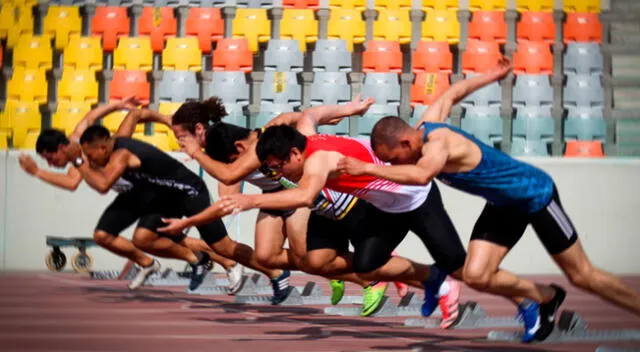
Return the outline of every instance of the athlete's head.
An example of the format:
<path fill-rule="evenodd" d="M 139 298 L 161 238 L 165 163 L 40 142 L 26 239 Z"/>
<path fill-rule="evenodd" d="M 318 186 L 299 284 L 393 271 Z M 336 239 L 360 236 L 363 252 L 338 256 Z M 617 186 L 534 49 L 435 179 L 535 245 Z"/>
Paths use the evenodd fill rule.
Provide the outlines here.
<path fill-rule="evenodd" d="M 391 116 L 387 116 L 378 121 L 374 126 L 371 135 L 371 145 L 377 157 L 382 160 L 394 164 L 412 164 L 418 161 L 421 155 L 421 149 L 423 144 L 422 135 L 399 117 Z"/>
<path fill-rule="evenodd" d="M 218 97 L 214 96 L 202 102 L 187 102 L 181 105 L 179 109 L 174 114 L 172 118 L 172 129 L 177 138 L 179 139 L 185 136 L 193 136 L 203 147 L 206 142 L 206 132 L 208 127 L 214 123 L 220 122 L 223 117 L 228 116 L 221 99 Z"/>
<path fill-rule="evenodd" d="M 207 129 L 206 138 L 206 145 L 205 149 L 207 154 L 215 160 L 225 163 L 229 163 L 234 161 L 241 155 L 245 153 L 249 149 L 250 145 L 249 137 L 251 132 L 249 129 L 222 122 L 219 122 L 212 125 Z"/>
<path fill-rule="evenodd" d="M 65 167 L 69 160 L 65 153 L 65 149 L 70 143 L 68 139 L 62 131 L 50 128 L 42 130 L 36 142 L 36 152 L 47 161 L 50 166 L 59 167 Z"/>
<path fill-rule="evenodd" d="M 276 172 L 293 181 L 298 181 L 301 177 L 303 172 L 305 157 L 304 153 L 306 146 L 307 138 L 293 127 L 284 125 L 280 125 L 267 128 L 259 140 L 256 147 L 256 152 L 260 161 Z"/>
<path fill-rule="evenodd" d="M 108 129 L 102 126 L 94 125 L 87 128 L 80 138 L 80 143 L 84 152 L 91 163 L 101 167 L 105 166 L 108 162 L 113 150 L 113 144 Z"/>

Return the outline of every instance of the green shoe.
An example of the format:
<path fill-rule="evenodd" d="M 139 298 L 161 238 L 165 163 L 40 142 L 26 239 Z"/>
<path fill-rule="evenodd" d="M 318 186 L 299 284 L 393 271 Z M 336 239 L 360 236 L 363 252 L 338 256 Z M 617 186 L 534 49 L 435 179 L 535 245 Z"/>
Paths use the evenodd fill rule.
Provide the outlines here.
<path fill-rule="evenodd" d="M 331 280 L 330 282 L 331 292 L 332 290 L 331 299 L 331 303 L 332 305 L 336 305 L 340 302 L 344 295 L 344 290 L 345 288 L 344 281 L 338 280 Z"/>
<path fill-rule="evenodd" d="M 370 315 L 377 310 L 385 294 L 388 284 L 385 282 L 380 282 L 372 286 L 368 286 L 364 288 L 363 300 L 363 304 L 361 316 L 365 317 Z"/>

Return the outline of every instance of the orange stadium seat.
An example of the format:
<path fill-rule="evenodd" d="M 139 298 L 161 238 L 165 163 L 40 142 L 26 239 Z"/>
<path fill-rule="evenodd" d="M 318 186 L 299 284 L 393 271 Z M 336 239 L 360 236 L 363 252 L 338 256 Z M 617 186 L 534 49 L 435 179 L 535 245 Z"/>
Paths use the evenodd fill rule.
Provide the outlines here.
<path fill-rule="evenodd" d="M 472 13 L 472 18 L 468 26 L 468 38 L 486 41 L 495 41 L 501 44 L 505 43 L 507 38 L 507 26 L 504 17 L 504 12 L 500 11 L 477 11 Z"/>
<path fill-rule="evenodd" d="M 143 71 L 138 71 L 116 70 L 114 73 L 113 78 L 109 86 L 109 100 L 119 100 L 129 96 L 133 96 L 144 105 L 149 104 L 150 92 L 150 85 L 147 79 L 147 73 Z"/>
<path fill-rule="evenodd" d="M 572 41 L 577 42 L 595 42 L 602 43 L 602 26 L 597 14 L 591 13 L 568 13 L 563 27 L 564 37 L 564 42 L 567 43 Z"/>
<path fill-rule="evenodd" d="M 514 59 L 513 70 L 515 74 L 544 74 L 548 75 L 552 74 L 553 68 L 553 56 L 550 49 L 550 45 L 544 42 L 525 41 L 521 41 L 518 45 L 517 49 L 514 55 Z"/>
<path fill-rule="evenodd" d="M 130 27 L 130 20 L 127 15 L 127 7 L 98 6 L 92 21 L 92 32 L 93 34 L 102 36 L 103 42 L 103 49 L 106 51 L 113 51 L 116 47 L 118 37 L 129 35 Z"/>
<path fill-rule="evenodd" d="M 489 42 L 469 39 L 467 43 L 467 49 L 462 55 L 462 67 L 463 73 L 482 73 L 494 67 L 498 61 L 502 57 L 497 42 Z"/>
<path fill-rule="evenodd" d="M 212 52 L 212 42 L 216 42 L 224 37 L 224 21 L 219 8 L 191 8 L 185 24 L 185 31 L 187 36 L 196 36 L 198 39 L 200 48 L 203 53 L 208 54 Z"/>
<path fill-rule="evenodd" d="M 543 41 L 551 44 L 554 42 L 555 34 L 555 23 L 553 19 L 552 13 L 546 12 L 523 12 L 517 26 L 516 32 L 518 41 L 524 40 L 535 41 Z"/>
<path fill-rule="evenodd" d="M 566 144 L 565 157 L 583 157 L 600 158 L 605 157 L 601 141 L 567 141 Z"/>
<path fill-rule="evenodd" d="M 140 36 L 149 36 L 151 40 L 151 47 L 154 52 L 160 52 L 164 49 L 165 41 L 168 38 L 176 35 L 177 29 L 177 21 L 174 15 L 174 9 L 169 7 L 156 8 L 152 7 L 144 7 L 138 23 Z"/>
<path fill-rule="evenodd" d="M 319 6 L 319 0 L 283 0 L 283 7 L 286 8 L 304 8 L 317 9 Z"/>
<path fill-rule="evenodd" d="M 411 105 L 414 106 L 421 104 L 422 105 L 431 105 L 450 85 L 449 74 L 441 72 L 439 73 L 428 73 L 422 72 L 417 74 L 414 82 L 411 88 Z"/>
<path fill-rule="evenodd" d="M 393 41 L 372 40 L 366 43 L 366 50 L 363 54 L 363 72 L 402 72 L 402 54 L 399 42 Z"/>
<path fill-rule="evenodd" d="M 212 56 L 214 71 L 236 71 L 251 72 L 253 69 L 253 55 L 249 50 L 248 41 L 243 38 L 234 39 L 230 38 L 225 38 L 219 40 L 217 47 Z"/>
<path fill-rule="evenodd" d="M 441 72 L 452 73 L 453 57 L 448 42 L 440 42 L 420 41 L 417 48 L 414 52 L 412 61 L 413 67 L 412 71 L 415 73 L 422 72 L 428 72 L 432 73 Z"/>

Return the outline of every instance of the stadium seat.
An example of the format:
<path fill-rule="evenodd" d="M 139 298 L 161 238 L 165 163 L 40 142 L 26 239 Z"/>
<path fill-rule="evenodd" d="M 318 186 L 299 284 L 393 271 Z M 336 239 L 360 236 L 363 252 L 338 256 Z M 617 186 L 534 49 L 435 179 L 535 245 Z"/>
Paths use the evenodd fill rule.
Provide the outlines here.
<path fill-rule="evenodd" d="M 472 13 L 472 18 L 468 25 L 468 38 L 472 39 L 476 39 L 484 41 L 496 41 L 497 43 L 504 44 L 507 38 L 507 27 L 504 16 L 504 12 L 500 11 L 477 11 Z"/>
<path fill-rule="evenodd" d="M 427 105 L 418 104 L 414 106 L 413 107 L 413 111 L 411 116 L 409 120 L 409 124 L 414 127 L 421 118 L 424 112 L 428 109 Z"/>
<path fill-rule="evenodd" d="M 319 0 L 282 0 L 282 4 L 284 8 L 297 8 L 302 9 L 306 8 L 313 9 L 317 9 L 319 6 Z"/>
<path fill-rule="evenodd" d="M 564 155 L 566 157 L 581 157 L 600 158 L 605 157 L 601 141 L 566 141 L 566 149 Z"/>
<path fill-rule="evenodd" d="M 45 104 L 47 101 L 47 93 L 48 89 L 46 76 L 44 70 L 38 70 L 28 69 L 21 67 L 14 67 L 12 76 L 7 83 L 7 99 L 12 99 L 20 101 L 29 102 L 34 101 L 40 104 Z"/>
<path fill-rule="evenodd" d="M 258 43 L 263 43 L 269 41 L 271 34 L 271 25 L 268 19 L 266 10 L 262 9 L 250 9 L 238 8 L 232 24 L 234 38 L 247 38 L 249 45 L 249 49 L 254 53 L 258 51 Z"/>
<path fill-rule="evenodd" d="M 113 70 L 139 70 L 149 72 L 153 69 L 153 54 L 151 46 L 151 41 L 149 37 L 121 37 L 114 52 Z"/>
<path fill-rule="evenodd" d="M 522 74 L 534 74 L 551 75 L 553 70 L 553 56 L 550 49 L 550 45 L 544 42 L 522 41 L 518 43 L 517 49 L 514 55 L 513 71 L 515 75 Z"/>
<path fill-rule="evenodd" d="M 403 44 L 411 43 L 412 29 L 411 21 L 409 15 L 409 10 L 397 10 L 383 9 L 379 10 L 377 20 L 373 24 L 373 40 L 380 40 L 397 41 Z"/>
<path fill-rule="evenodd" d="M 467 111 L 464 118 L 461 119 L 461 128 L 489 146 L 495 146 L 495 144 L 501 142 L 503 133 L 502 122 L 499 111 L 499 107 L 475 107 Z"/>
<path fill-rule="evenodd" d="M 144 7 L 138 23 L 140 36 L 149 36 L 151 41 L 151 47 L 154 52 L 163 52 L 165 41 L 167 38 L 175 36 L 177 32 L 177 21 L 174 15 L 174 9 L 169 7 L 164 7 L 160 8 L 156 7 Z M 187 24 L 189 23 L 189 19 L 187 19 Z"/>
<path fill-rule="evenodd" d="M 413 67 L 412 69 L 413 73 L 425 72 L 434 73 L 439 72 L 452 73 L 453 57 L 448 42 L 440 42 L 420 41 L 416 49 L 413 54 L 412 63 Z"/>
<path fill-rule="evenodd" d="M 270 39 L 267 45 L 267 48 L 264 53 L 264 71 L 272 71 L 285 72 L 283 71 L 299 72 L 303 71 L 304 62 L 303 53 L 299 50 L 298 40 L 283 39 Z"/>
<path fill-rule="evenodd" d="M 56 112 L 52 116 L 51 125 L 52 127 L 63 131 L 66 135 L 70 135 L 74 130 L 77 125 L 91 109 L 91 103 L 87 102 L 73 102 L 66 100 L 58 100 Z"/>
<path fill-rule="evenodd" d="M 274 0 L 236 0 L 238 7 L 250 8 L 254 9 L 265 8 L 269 8 L 273 7 L 274 3 Z"/>
<path fill-rule="evenodd" d="M 77 37 L 75 36 L 70 39 L 69 44 L 63 53 L 63 65 L 65 70 L 69 69 L 88 70 L 97 71 L 102 70 L 103 60 L 102 50 L 100 41 L 100 37 L 96 36 L 88 37 Z"/>
<path fill-rule="evenodd" d="M 51 37 L 47 35 L 37 36 L 26 34 L 20 37 L 13 51 L 13 67 L 23 67 L 27 69 L 40 70 L 50 70 L 52 67 L 52 59 Z"/>
<path fill-rule="evenodd" d="M 391 72 L 402 73 L 402 54 L 399 42 L 395 41 L 372 40 L 366 43 L 366 49 L 362 56 L 362 60 L 363 72 Z"/>
<path fill-rule="evenodd" d="M 422 72 L 417 74 L 414 82 L 411 88 L 411 106 L 419 104 L 426 105 L 431 105 L 450 85 L 449 74 L 445 73 L 426 73 Z"/>
<path fill-rule="evenodd" d="M 365 23 L 362 17 L 362 12 L 355 9 L 332 9 L 328 23 L 328 39 L 342 39 L 346 41 L 348 50 L 352 53 L 354 44 L 359 44 L 364 43 L 366 36 L 366 30 Z"/>
<path fill-rule="evenodd" d="M 618 156 L 640 156 L 640 119 L 621 119 L 616 121 L 616 144 Z"/>
<path fill-rule="evenodd" d="M 310 103 L 312 106 L 321 105 L 335 105 L 349 102 L 351 99 L 351 88 L 348 83 L 346 73 L 342 72 L 315 72 L 314 79 L 310 91 Z"/>
<path fill-rule="evenodd" d="M 551 106 L 547 104 L 543 106 L 539 105 L 535 105 L 523 106 L 521 105 L 516 108 L 516 118 L 548 118 L 552 117 L 551 110 Z"/>
<path fill-rule="evenodd" d="M 460 103 L 460 105 L 466 108 L 473 106 L 499 106 L 501 102 L 501 88 L 498 82 L 492 82 L 484 87 L 470 94 L 464 98 Z M 478 74 L 473 73 L 466 74 L 466 78 L 471 78 L 478 75 Z"/>
<path fill-rule="evenodd" d="M 281 39 L 294 39 L 298 41 L 300 50 L 302 53 L 306 52 L 306 44 L 316 42 L 318 38 L 318 23 L 315 19 L 313 10 L 309 9 L 285 9 L 283 12 L 283 17 L 280 23 L 280 35 Z"/>
<path fill-rule="evenodd" d="M 191 71 L 164 71 L 162 79 L 158 85 L 158 97 L 160 102 L 182 102 L 191 99 L 198 100 L 200 95 L 199 92 L 199 85 L 196 77 L 196 73 Z"/>
<path fill-rule="evenodd" d="M 315 50 L 312 54 L 312 61 L 313 71 L 342 72 L 351 72 L 352 68 L 352 59 L 351 54 L 348 50 L 346 41 L 339 39 L 321 39 L 316 42 Z"/>
<path fill-rule="evenodd" d="M 460 34 L 460 26 L 457 17 L 457 12 L 454 10 L 428 10 L 426 13 L 426 19 L 422 24 L 421 39 L 429 41 L 445 41 L 451 43 L 458 43 Z"/>
<path fill-rule="evenodd" d="M 370 135 L 374 125 L 381 119 L 387 116 L 398 116 L 398 106 L 393 105 L 379 104 L 373 104 L 362 117 L 357 119 L 357 133 L 360 135 Z"/>
<path fill-rule="evenodd" d="M 518 41 L 526 40 L 533 41 L 543 41 L 549 44 L 554 43 L 555 33 L 555 23 L 551 12 L 524 12 L 520 14 L 520 20 L 517 24 L 516 32 Z"/>
<path fill-rule="evenodd" d="M 249 49 L 247 40 L 243 38 L 240 39 L 224 38 L 219 40 L 218 44 L 215 51 L 213 51 L 212 59 L 213 63 L 212 65 L 214 71 L 236 71 L 251 72 L 253 69 L 253 56 Z"/>
<path fill-rule="evenodd" d="M 102 45 L 104 50 L 109 52 L 114 50 L 116 47 L 118 37 L 129 35 L 130 27 L 130 20 L 127 15 L 127 7 L 98 6 L 95 10 L 95 14 L 92 20 L 92 34 L 102 36 Z"/>
<path fill-rule="evenodd" d="M 568 111 L 567 116 L 568 119 L 574 118 L 593 119 L 604 119 L 604 110 L 603 106 L 595 106 L 593 107 L 568 107 Z"/>
<path fill-rule="evenodd" d="M 554 123 L 553 119 L 549 117 L 550 118 L 517 118 L 513 120 L 513 139 L 523 138 L 528 141 L 542 141 L 548 143 L 553 140 L 554 127 Z"/>
<path fill-rule="evenodd" d="M 547 12 L 549 13 L 553 11 L 554 7 L 554 0 L 516 0 L 516 7 L 518 11 L 522 14 L 529 12 Z"/>
<path fill-rule="evenodd" d="M 510 154 L 513 156 L 549 156 L 548 143 L 541 140 L 526 140 L 523 138 L 513 138 L 511 148 Z"/>
<path fill-rule="evenodd" d="M 586 118 L 574 117 L 565 119 L 564 124 L 564 136 L 565 140 L 600 140 L 604 141 L 606 138 L 606 124 L 604 118 Z"/>
<path fill-rule="evenodd" d="M 378 10 L 378 11 L 391 9 L 390 10 L 402 9 L 405 10 L 410 10 L 412 6 L 412 0 L 374 0 L 374 9 Z"/>
<path fill-rule="evenodd" d="M 47 34 L 54 38 L 55 38 L 55 50 L 64 50 L 67 46 L 71 36 L 80 36 L 82 28 L 82 18 L 81 18 L 78 6 L 60 6 L 50 5 L 47 13 L 43 21 L 43 34 Z"/>
<path fill-rule="evenodd" d="M 109 114 L 102 119 L 102 125 L 109 130 L 111 134 L 115 133 L 118 129 L 123 120 L 129 112 L 128 110 L 119 110 Z M 137 124 L 135 128 L 135 133 L 144 133 L 144 124 Z"/>
<path fill-rule="evenodd" d="M 193 37 L 185 37 L 181 38 L 173 37 L 167 39 L 166 46 L 162 54 L 162 66 L 164 70 L 170 70 L 183 71 L 190 70 L 196 72 L 202 71 L 202 57 L 197 38 Z"/>
<path fill-rule="evenodd" d="M 221 98 L 224 104 L 238 104 L 242 106 L 247 106 L 250 102 L 250 88 L 247 82 L 245 73 L 240 71 L 236 72 L 225 71 L 221 72 L 214 72 L 212 76 L 212 80 L 204 86 L 204 97 L 217 96 Z"/>
<path fill-rule="evenodd" d="M 587 107 L 602 106 L 604 102 L 604 90 L 602 84 L 600 75 L 569 75 L 567 78 L 567 82 L 564 88 L 563 106 L 566 108 L 575 107 Z"/>
<path fill-rule="evenodd" d="M 62 77 L 58 85 L 58 101 L 64 100 L 74 102 L 86 102 L 92 104 L 96 104 L 98 101 L 98 82 L 96 79 L 95 71 L 87 70 L 76 70 L 66 69 L 68 70 L 63 70 Z"/>
<path fill-rule="evenodd" d="M 568 13 L 566 16 L 566 21 L 563 28 L 564 38 L 564 43 L 575 42 L 593 42 L 602 43 L 602 26 L 597 14 L 587 13 Z"/>
<path fill-rule="evenodd" d="M 431 10 L 446 10 L 448 9 L 453 10 L 457 10 L 459 6 L 458 5 L 459 0 L 422 0 L 422 9 L 426 11 Z"/>
<path fill-rule="evenodd" d="M 329 0 L 329 5 L 333 12 L 333 8 L 346 9 L 354 9 L 363 10 L 365 9 L 367 5 L 367 1 L 365 0 Z"/>
<path fill-rule="evenodd" d="M 261 102 L 265 103 L 280 104 L 289 104 L 293 106 L 301 106 L 301 86 L 298 84 L 296 74 L 292 72 L 282 72 L 266 71 L 264 77 L 264 82 L 261 84 L 260 93 Z"/>
<path fill-rule="evenodd" d="M 293 106 L 289 104 L 277 104 L 265 102 L 262 102 L 260 106 L 260 112 L 255 116 L 256 121 L 255 123 L 256 127 L 261 127 L 280 114 L 286 112 L 293 112 Z"/>
<path fill-rule="evenodd" d="M 601 0 L 564 0 L 563 5 L 564 11 L 569 13 L 574 12 L 585 13 L 589 12 L 594 13 L 600 13 Z"/>
<path fill-rule="evenodd" d="M 227 113 L 227 116 L 224 117 L 224 121 L 228 123 L 247 128 L 249 128 L 247 115 L 245 112 L 245 106 L 238 104 L 229 104 L 225 103 L 224 105 Z"/>
<path fill-rule="evenodd" d="M 507 0 L 469 0 L 469 10 L 474 11 L 482 10 L 487 11 L 502 11 L 506 10 Z"/>
<path fill-rule="evenodd" d="M 600 45 L 596 43 L 568 43 L 564 58 L 564 74 L 594 74 L 603 72 L 603 57 L 600 49 Z"/>
<path fill-rule="evenodd" d="M 194 36 L 198 38 L 200 49 L 203 53 L 208 54 L 212 52 L 212 42 L 216 42 L 223 38 L 224 34 L 224 21 L 219 8 L 191 8 L 187 17 L 185 27 L 186 36 Z"/>
<path fill-rule="evenodd" d="M 155 133 L 152 135 L 147 135 L 143 133 L 134 133 L 132 137 L 133 138 L 151 145 L 163 151 L 167 152 L 171 150 L 169 143 L 169 139 L 167 133 Z"/>
<path fill-rule="evenodd" d="M 370 97 L 375 99 L 377 105 L 379 104 L 400 105 L 401 89 L 398 79 L 398 75 L 394 73 L 377 73 L 368 73 L 365 77 L 361 93 L 363 98 L 367 98 Z"/>
<path fill-rule="evenodd" d="M 133 96 L 144 105 L 149 104 L 150 94 L 150 85 L 147 79 L 147 73 L 143 71 L 136 71 L 116 70 L 110 83 L 109 87 L 109 100 L 119 100 L 129 96 Z"/>
<path fill-rule="evenodd" d="M 163 124 L 157 123 L 152 123 L 154 133 L 162 133 L 166 134 L 168 138 L 169 148 L 172 151 L 177 151 L 181 149 L 179 144 L 172 130 L 167 126 Z M 183 103 L 161 102 L 158 107 L 158 112 L 165 115 L 172 116 Z"/>
<path fill-rule="evenodd" d="M 518 75 L 513 88 L 513 106 L 517 108 L 524 106 L 548 106 L 552 104 L 553 100 L 553 90 L 550 84 L 548 75 Z"/>
<path fill-rule="evenodd" d="M 12 49 L 16 44 L 20 36 L 24 34 L 29 34 L 33 33 L 34 24 L 34 20 L 32 12 L 32 5 L 26 6 L 22 6 L 9 3 L 3 1 L 0 10 L 0 39 L 6 38 L 6 49 Z"/>
<path fill-rule="evenodd" d="M 23 149 L 29 149 L 31 143 L 26 143 L 28 134 L 38 134 L 41 128 L 42 118 L 39 109 L 38 102 L 32 101 L 20 101 L 9 99 L 6 103 L 4 110 L 1 114 L 0 120 L 3 120 L 2 125 L 9 128 L 9 132 L 12 138 L 14 148 Z"/>
<path fill-rule="evenodd" d="M 467 48 L 462 54 L 462 67 L 463 73 L 484 73 L 495 67 L 502 56 L 497 42 L 482 41 L 473 39 L 469 39 L 467 43 Z"/>

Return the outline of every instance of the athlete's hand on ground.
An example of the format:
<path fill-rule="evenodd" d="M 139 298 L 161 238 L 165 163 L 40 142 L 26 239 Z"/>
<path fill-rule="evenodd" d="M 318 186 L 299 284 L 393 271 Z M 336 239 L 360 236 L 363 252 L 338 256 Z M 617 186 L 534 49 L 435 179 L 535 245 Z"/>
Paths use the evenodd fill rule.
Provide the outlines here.
<path fill-rule="evenodd" d="M 254 208 L 253 199 L 250 195 L 236 194 L 238 195 L 225 196 L 221 198 L 221 204 L 224 214 L 236 214 Z"/>
<path fill-rule="evenodd" d="M 24 171 L 33 176 L 35 176 L 39 169 L 36 163 L 30 156 L 23 154 L 19 156 L 18 160 L 21 167 Z"/>
<path fill-rule="evenodd" d="M 344 157 L 339 160 L 337 167 L 338 172 L 343 174 L 347 174 L 357 176 L 366 174 L 369 168 L 372 164 L 366 163 L 357 159 L 349 157 Z"/>
<path fill-rule="evenodd" d="M 181 150 L 193 158 L 196 152 L 200 151 L 202 149 L 201 148 L 197 140 L 191 136 L 185 136 L 181 138 L 178 141 L 181 147 Z"/>
<path fill-rule="evenodd" d="M 64 148 L 64 152 L 68 159 L 69 160 L 74 160 L 77 158 L 82 156 L 82 150 L 81 145 L 75 142 L 71 142 Z"/>
<path fill-rule="evenodd" d="M 162 218 L 162 221 L 168 226 L 162 227 L 157 229 L 157 231 L 165 233 L 172 235 L 178 235 L 182 234 L 183 230 L 188 227 L 187 221 L 184 219 L 170 218 L 172 219 Z"/>
<path fill-rule="evenodd" d="M 356 95 L 351 102 L 347 104 L 347 106 L 351 112 L 351 115 L 364 115 L 371 105 L 375 103 L 375 99 L 369 97 L 363 100 L 362 99 L 361 94 Z"/>

